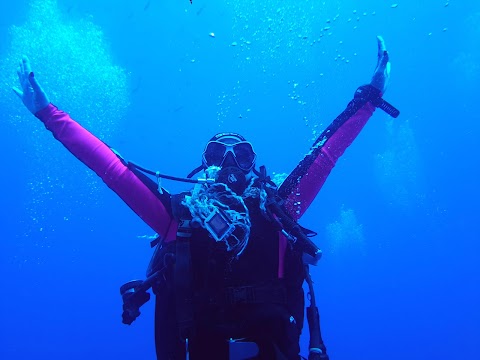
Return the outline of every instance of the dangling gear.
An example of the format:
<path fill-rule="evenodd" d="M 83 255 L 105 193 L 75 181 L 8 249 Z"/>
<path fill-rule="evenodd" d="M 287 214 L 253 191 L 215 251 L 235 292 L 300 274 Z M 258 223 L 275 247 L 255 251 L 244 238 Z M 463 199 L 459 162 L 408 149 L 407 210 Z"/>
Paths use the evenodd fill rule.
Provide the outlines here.
<path fill-rule="evenodd" d="M 310 306 L 307 307 L 306 312 L 310 335 L 309 340 L 309 353 L 308 360 L 329 360 L 325 346 L 321 335 L 320 324 L 320 318 L 318 308 L 316 305 L 316 300 L 314 292 L 313 283 L 309 271 L 308 265 L 305 265 L 305 279 L 307 283 L 309 291 L 308 293 L 310 302 Z"/>
<path fill-rule="evenodd" d="M 148 301 L 150 300 L 150 295 L 147 291 L 152 287 L 159 277 L 161 270 L 149 276 L 146 280 L 136 280 L 128 282 L 120 287 L 120 292 L 123 302 L 123 306 L 122 321 L 124 324 L 131 325 L 134 320 L 141 314 L 139 308 Z"/>

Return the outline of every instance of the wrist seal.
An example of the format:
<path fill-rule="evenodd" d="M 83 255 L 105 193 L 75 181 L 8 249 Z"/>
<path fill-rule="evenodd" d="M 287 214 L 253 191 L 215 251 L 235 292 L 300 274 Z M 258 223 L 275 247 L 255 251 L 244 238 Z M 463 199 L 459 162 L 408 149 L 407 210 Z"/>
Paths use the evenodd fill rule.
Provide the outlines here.
<path fill-rule="evenodd" d="M 380 90 L 369 84 L 368 85 L 364 85 L 358 88 L 355 93 L 354 98 L 355 100 L 365 102 L 370 102 L 376 107 L 381 109 L 394 118 L 398 118 L 400 111 L 393 106 L 382 98 Z"/>

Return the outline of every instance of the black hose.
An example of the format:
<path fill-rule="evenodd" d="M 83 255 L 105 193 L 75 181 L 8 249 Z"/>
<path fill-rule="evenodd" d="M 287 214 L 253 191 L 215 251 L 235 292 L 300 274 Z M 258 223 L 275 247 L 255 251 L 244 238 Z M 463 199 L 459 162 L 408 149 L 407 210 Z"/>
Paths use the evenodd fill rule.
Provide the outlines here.
<path fill-rule="evenodd" d="M 326 348 L 323 342 L 321 334 L 320 325 L 320 318 L 318 308 L 316 302 L 314 291 L 313 284 L 309 271 L 308 265 L 305 265 L 305 277 L 309 290 L 309 294 L 310 306 L 307 307 L 306 312 L 309 329 L 310 338 L 309 339 L 309 353 L 308 360 L 330 360 L 326 352 Z"/>

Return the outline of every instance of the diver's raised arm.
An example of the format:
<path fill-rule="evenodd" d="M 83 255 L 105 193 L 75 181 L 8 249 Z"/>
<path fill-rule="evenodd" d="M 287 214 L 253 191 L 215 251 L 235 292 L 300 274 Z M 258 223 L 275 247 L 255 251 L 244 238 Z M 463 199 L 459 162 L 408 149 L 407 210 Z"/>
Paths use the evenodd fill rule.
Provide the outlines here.
<path fill-rule="evenodd" d="M 383 38 L 378 35 L 377 40 L 378 51 L 377 64 L 370 83 L 357 89 L 353 99 L 346 108 L 321 134 L 316 140 L 309 152 L 280 186 L 279 195 L 286 200 L 286 207 L 294 218 L 299 219 L 310 205 L 320 190 L 338 159 L 358 135 L 373 113 L 376 107 L 383 101 L 381 97 L 386 91 L 390 75 L 390 65 L 389 56 Z"/>
<path fill-rule="evenodd" d="M 21 89 L 17 88 L 12 89 L 22 100 L 27 109 L 43 122 L 45 126 L 53 135 L 60 142 L 77 158 L 91 169 L 146 223 L 163 238 L 166 237 L 172 219 L 169 212 L 168 204 L 164 204 L 124 163 L 106 144 L 76 122 L 66 113 L 60 110 L 49 102 L 48 98 L 31 70 L 28 58 L 24 57 L 19 66 L 18 73 Z"/>

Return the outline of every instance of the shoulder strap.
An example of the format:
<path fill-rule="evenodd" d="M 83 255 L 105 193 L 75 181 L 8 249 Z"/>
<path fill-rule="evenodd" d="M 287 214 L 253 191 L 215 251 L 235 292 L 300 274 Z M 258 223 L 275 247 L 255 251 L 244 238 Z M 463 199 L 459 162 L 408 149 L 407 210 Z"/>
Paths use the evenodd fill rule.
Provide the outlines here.
<path fill-rule="evenodd" d="M 185 197 L 190 192 L 181 192 L 183 193 L 175 194 L 170 196 L 171 200 L 171 204 L 172 214 L 173 218 L 177 220 L 178 221 L 183 220 L 187 220 L 191 219 L 191 215 L 189 211 L 186 207 L 182 205 L 182 203 Z"/>
<path fill-rule="evenodd" d="M 177 236 L 176 245 L 176 252 L 174 272 L 174 284 L 176 304 L 176 316 L 181 339 L 187 339 L 192 335 L 194 319 L 193 308 L 193 292 L 192 288 L 193 284 L 190 243 L 190 237 L 184 237 L 184 238 Z"/>

